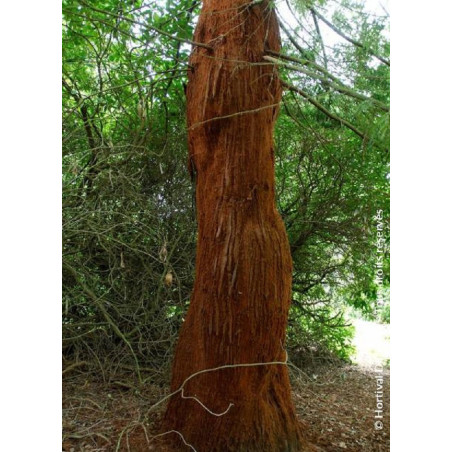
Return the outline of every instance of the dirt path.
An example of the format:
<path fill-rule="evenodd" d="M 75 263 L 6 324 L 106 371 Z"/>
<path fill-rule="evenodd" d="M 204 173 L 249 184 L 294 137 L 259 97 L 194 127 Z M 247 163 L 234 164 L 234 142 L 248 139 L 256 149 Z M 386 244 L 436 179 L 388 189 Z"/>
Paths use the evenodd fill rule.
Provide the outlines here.
<path fill-rule="evenodd" d="M 307 421 L 317 439 L 316 443 L 322 446 L 325 451 L 337 452 L 342 450 L 353 451 L 390 451 L 390 391 L 389 350 L 390 326 L 359 320 L 354 320 L 355 334 L 353 344 L 356 350 L 352 366 L 323 368 L 320 375 L 310 375 L 311 378 L 298 379 L 294 396 L 300 417 Z"/>
<path fill-rule="evenodd" d="M 332 367 L 321 367 L 314 373 L 303 373 L 299 371 L 292 371 L 293 395 L 299 417 L 306 425 L 312 442 L 322 447 L 325 452 L 356 451 L 372 452 L 389 451 L 389 370 L 383 370 L 383 430 L 375 430 L 374 411 L 376 409 L 377 371 L 356 366 Z M 163 407 L 152 413 L 146 418 L 147 409 L 165 394 L 166 388 L 150 385 L 139 392 L 114 384 L 108 385 L 90 382 L 82 375 L 72 377 L 64 383 L 63 414 L 63 450 L 69 452 L 99 452 L 122 451 L 141 452 L 150 450 L 159 451 L 166 451 L 161 439 L 153 439 Z"/>
<path fill-rule="evenodd" d="M 311 442 L 319 446 L 326 452 L 389 452 L 390 413 L 389 408 L 390 375 L 387 366 L 383 369 L 380 365 L 389 363 L 389 326 L 357 320 L 355 324 L 356 332 L 354 343 L 356 350 L 355 365 L 331 365 L 319 367 L 315 370 L 290 368 L 294 400 L 300 421 L 304 423 Z M 63 384 L 63 450 L 67 452 L 102 452 L 125 451 L 129 452 L 168 451 L 161 438 L 153 438 L 158 432 L 159 421 L 164 408 L 163 404 L 149 413 L 149 407 L 167 394 L 168 387 L 149 384 L 138 391 L 128 382 L 130 376 L 124 375 L 117 377 L 119 381 L 108 383 L 96 382 L 94 377 L 73 371 Z M 382 410 L 382 418 L 375 418 L 377 409 Z M 186 446 L 185 451 L 192 450 Z"/>
<path fill-rule="evenodd" d="M 307 422 L 310 428 L 312 440 L 327 452 L 334 452 L 343 451 L 358 452 L 389 451 L 389 429 L 390 425 L 389 408 L 389 386 L 390 382 L 388 370 L 362 368 L 355 365 L 338 368 L 325 368 L 320 375 L 311 375 L 311 381 L 306 378 L 298 380 L 298 384 L 294 385 L 294 398 L 300 418 Z M 380 424 L 375 425 L 376 420 L 374 410 L 378 409 L 375 393 L 379 388 L 376 381 L 381 382 L 377 376 L 383 380 L 382 396 L 379 400 L 382 404 L 383 417 Z"/>

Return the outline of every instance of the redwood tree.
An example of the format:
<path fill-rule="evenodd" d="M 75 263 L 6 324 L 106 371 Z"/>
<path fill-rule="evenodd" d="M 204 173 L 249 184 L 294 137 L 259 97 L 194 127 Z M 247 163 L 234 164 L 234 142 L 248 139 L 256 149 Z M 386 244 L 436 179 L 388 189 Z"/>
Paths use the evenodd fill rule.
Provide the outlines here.
<path fill-rule="evenodd" d="M 184 385 L 183 391 L 171 396 L 164 419 L 164 429 L 178 431 L 198 452 L 257 451 L 302 451 L 307 449 L 291 398 L 284 343 L 291 293 L 292 262 L 285 228 L 275 206 L 273 129 L 281 96 L 281 86 L 275 66 L 263 60 L 265 50 L 280 51 L 280 40 L 277 20 L 271 1 L 229 0 L 204 0 L 194 37 L 195 46 L 190 59 L 187 93 L 187 114 L 190 158 L 189 165 L 196 178 L 196 198 L 198 215 L 198 236 L 195 284 L 189 309 L 181 330 L 173 364 L 172 391 Z M 269 363 L 273 364 L 227 367 L 199 374 L 186 381 L 188 377 L 200 371 L 227 365 Z"/>

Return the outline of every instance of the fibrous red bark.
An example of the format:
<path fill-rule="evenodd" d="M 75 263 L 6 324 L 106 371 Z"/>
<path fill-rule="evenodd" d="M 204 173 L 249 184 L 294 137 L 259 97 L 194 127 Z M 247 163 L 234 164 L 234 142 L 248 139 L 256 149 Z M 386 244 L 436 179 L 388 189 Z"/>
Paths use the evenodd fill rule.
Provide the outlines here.
<path fill-rule="evenodd" d="M 281 95 L 281 86 L 275 66 L 263 61 L 264 49 L 279 51 L 280 41 L 277 19 L 270 2 L 243 0 L 205 0 L 193 40 L 212 47 L 195 47 L 190 59 L 187 107 L 190 165 L 196 173 L 196 196 L 198 216 L 198 237 L 195 284 L 189 309 L 181 330 L 173 364 L 172 391 L 177 390 L 189 376 L 202 370 L 233 364 L 284 362 L 286 355 L 283 347 L 290 300 L 292 263 L 285 228 L 275 206 L 273 130 Z M 198 452 L 259 451 L 285 452 L 306 450 L 306 444 L 292 404 L 287 367 L 284 363 L 221 369 L 197 375 L 184 384 L 184 390 L 171 397 L 164 418 L 164 429 L 178 431 Z"/>

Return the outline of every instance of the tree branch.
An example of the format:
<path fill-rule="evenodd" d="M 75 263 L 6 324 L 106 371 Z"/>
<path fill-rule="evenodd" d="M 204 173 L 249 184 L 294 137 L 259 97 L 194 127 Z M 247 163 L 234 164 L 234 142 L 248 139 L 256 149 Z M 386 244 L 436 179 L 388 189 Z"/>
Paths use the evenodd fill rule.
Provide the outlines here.
<path fill-rule="evenodd" d="M 269 56 L 264 56 L 263 59 L 267 61 L 271 62 L 295 71 L 300 72 L 310 77 L 315 78 L 326 84 L 336 91 L 359 100 L 372 102 L 374 104 L 382 110 L 389 113 L 389 108 L 381 102 L 374 99 L 361 94 L 341 83 L 341 84 L 331 82 L 328 78 L 322 76 L 314 72 L 310 71 L 298 66 L 294 66 L 280 61 L 279 60 Z"/>
<path fill-rule="evenodd" d="M 356 46 L 361 48 L 388 66 L 390 66 L 390 61 L 380 56 L 364 45 L 358 41 L 351 38 L 346 35 L 338 28 L 330 22 L 323 16 L 314 9 L 312 7 L 311 11 L 314 17 L 316 16 L 330 28 L 340 36 L 347 41 L 351 43 Z"/>
<path fill-rule="evenodd" d="M 299 94 L 307 100 L 318 109 L 326 115 L 332 119 L 338 122 L 342 125 L 348 128 L 361 138 L 364 139 L 366 138 L 366 135 L 355 127 L 349 122 L 345 119 L 341 118 L 328 110 L 324 107 L 307 93 L 299 88 L 296 87 L 286 82 L 281 80 L 282 85 L 290 90 Z"/>
<path fill-rule="evenodd" d="M 327 58 L 325 47 L 321 33 L 317 18 L 314 12 L 311 10 L 316 30 L 318 36 L 322 51 L 323 57 L 323 62 L 325 69 L 328 69 Z"/>
<path fill-rule="evenodd" d="M 92 10 L 103 14 L 135 24 L 151 30 L 162 35 L 174 40 L 181 42 L 190 44 L 194 46 L 202 47 L 213 51 L 213 48 L 207 44 L 201 43 L 196 42 L 189 39 L 180 38 L 150 25 L 144 24 L 138 21 L 122 16 L 97 8 L 86 2 L 82 0 L 79 0 L 79 2 Z"/>

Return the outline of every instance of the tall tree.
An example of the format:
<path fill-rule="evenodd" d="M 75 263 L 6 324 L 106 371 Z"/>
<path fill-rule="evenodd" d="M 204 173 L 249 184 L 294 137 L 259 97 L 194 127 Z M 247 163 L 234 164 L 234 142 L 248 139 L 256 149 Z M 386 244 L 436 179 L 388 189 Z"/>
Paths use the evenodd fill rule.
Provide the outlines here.
<path fill-rule="evenodd" d="M 198 234 L 195 283 L 189 309 L 181 330 L 173 365 L 171 391 L 182 389 L 170 398 L 164 420 L 165 429 L 178 431 L 198 452 L 229 451 L 300 451 L 308 448 L 292 404 L 284 343 L 291 292 L 292 264 L 289 245 L 283 222 L 275 206 L 274 155 L 273 130 L 281 95 L 281 86 L 275 65 L 262 59 L 265 51 L 280 52 L 280 39 L 277 20 L 270 0 L 205 0 L 193 39 L 195 46 L 189 61 L 189 82 L 187 88 L 187 110 L 190 168 L 196 179 Z"/>

